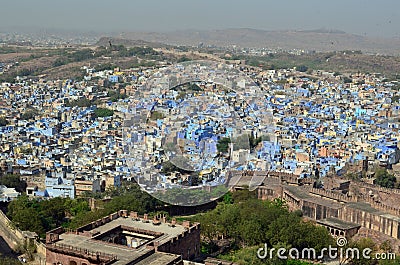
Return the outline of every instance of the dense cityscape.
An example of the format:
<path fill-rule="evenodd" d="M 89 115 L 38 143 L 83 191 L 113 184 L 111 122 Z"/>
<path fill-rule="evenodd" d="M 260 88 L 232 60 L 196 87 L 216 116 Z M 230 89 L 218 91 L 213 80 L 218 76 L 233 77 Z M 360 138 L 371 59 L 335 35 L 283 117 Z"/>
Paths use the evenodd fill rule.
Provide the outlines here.
<path fill-rule="evenodd" d="M 192 14 L 176 23 L 176 10 L 161 3 L 168 15 L 168 24 L 159 10 L 143 8 L 149 3 L 118 5 L 120 15 L 109 12 L 107 19 L 91 16 L 105 4 L 99 2 L 97 7 L 83 3 L 73 12 L 63 4 L 70 26 L 60 26 L 64 18 L 63 12 L 47 12 L 47 20 L 36 14 L 30 26 L 10 21 L 9 14 L 0 13 L 0 203 L 0 265 L 28 264 L 41 265 L 262 265 L 307 265 L 316 264 L 339 265 L 400 265 L 400 74 L 399 39 L 394 27 L 396 16 L 387 14 L 388 24 L 378 30 L 356 12 L 352 3 L 347 4 L 357 20 L 346 28 L 353 33 L 321 27 L 321 19 L 338 26 L 325 11 L 315 12 L 314 30 L 293 19 L 295 12 L 285 7 L 289 24 L 275 22 L 274 31 L 260 25 L 267 22 L 268 16 L 251 18 L 246 13 L 247 7 L 234 11 L 238 7 L 232 3 L 232 13 L 217 5 L 205 15 L 204 6 L 181 8 Z M 380 13 L 384 8 L 378 7 L 370 21 L 381 27 Z M 160 24 L 154 32 L 144 15 Z M 51 21 L 51 16 L 55 27 L 37 27 L 41 23 Z M 277 19 L 275 15 L 272 2 L 266 12 Z M 220 26 L 202 26 L 219 20 Z M 211 16 L 215 10 L 221 10 L 219 18 Z M 294 4 L 300 12 L 305 7 Z"/>

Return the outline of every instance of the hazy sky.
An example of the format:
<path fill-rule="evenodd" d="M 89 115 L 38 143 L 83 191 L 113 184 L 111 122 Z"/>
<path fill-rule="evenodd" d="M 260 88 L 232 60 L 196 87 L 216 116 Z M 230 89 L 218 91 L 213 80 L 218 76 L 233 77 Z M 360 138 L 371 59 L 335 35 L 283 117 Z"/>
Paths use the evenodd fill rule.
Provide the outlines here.
<path fill-rule="evenodd" d="M 250 28 L 272 30 L 283 30 L 287 29 L 304 30 L 323 28 L 343 30 L 350 33 L 373 36 L 400 37 L 400 0 L 394 0 L 251 0 L 139 0 L 2 0 L 0 7 L 0 29 L 14 26 L 80 30 L 111 31 L 168 31 L 186 29 L 213 29 L 236 28 Z"/>

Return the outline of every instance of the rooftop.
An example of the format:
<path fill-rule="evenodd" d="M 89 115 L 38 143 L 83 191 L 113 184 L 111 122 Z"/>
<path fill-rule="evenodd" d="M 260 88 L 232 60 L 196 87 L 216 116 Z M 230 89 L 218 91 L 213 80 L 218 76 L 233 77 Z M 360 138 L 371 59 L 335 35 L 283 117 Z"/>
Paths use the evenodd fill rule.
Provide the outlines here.
<path fill-rule="evenodd" d="M 346 230 L 351 230 L 349 229 L 358 228 L 362 226 L 360 225 L 348 222 L 343 221 L 335 218 L 325 218 L 327 219 L 318 220 L 317 223 L 320 224 L 335 228 Z"/>
<path fill-rule="evenodd" d="M 116 259 L 115 265 L 136 264 L 169 264 L 174 261 L 181 260 L 181 256 L 169 253 L 160 252 L 156 252 L 156 247 L 173 240 L 184 237 L 185 233 L 196 226 L 191 226 L 186 223 L 185 226 L 173 223 L 168 223 L 164 220 L 155 222 L 147 219 L 147 215 L 140 219 L 135 212 L 129 216 L 125 211 L 121 211 L 98 220 L 80 228 L 76 231 L 66 232 L 62 228 L 48 232 L 47 244 L 47 248 L 53 251 L 64 253 L 73 256 L 82 256 L 86 258 L 95 258 L 99 254 L 101 259 Z M 118 234 L 123 234 L 126 239 L 131 238 L 132 242 L 132 246 L 122 243 L 113 243 L 117 239 L 122 237 Z M 133 246 L 133 242 L 140 242 L 137 247 Z M 56 235 L 55 239 L 51 237 Z"/>

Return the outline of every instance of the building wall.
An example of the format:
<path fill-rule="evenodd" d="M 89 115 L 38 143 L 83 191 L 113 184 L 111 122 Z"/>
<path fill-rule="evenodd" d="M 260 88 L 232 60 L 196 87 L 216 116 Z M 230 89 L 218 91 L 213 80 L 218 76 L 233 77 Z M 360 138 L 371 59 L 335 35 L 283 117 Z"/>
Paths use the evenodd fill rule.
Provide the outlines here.
<path fill-rule="evenodd" d="M 155 249 L 139 257 L 137 261 L 144 259 L 155 252 L 163 252 L 172 254 L 181 255 L 184 260 L 192 260 L 200 255 L 200 223 L 191 224 L 187 221 L 184 221 L 182 225 L 187 229 L 184 232 L 176 237 L 161 245 L 159 243 L 156 239 L 149 243 L 148 247 Z M 90 253 L 82 249 L 72 246 L 57 244 L 57 243 L 60 234 L 67 232 L 61 227 L 46 233 L 47 260 L 47 264 L 52 265 L 55 263 L 60 262 L 63 264 L 70 264 L 71 261 L 78 265 L 84 265 L 101 264 L 92 259 L 96 258 L 99 253 L 101 258 L 109 260 L 111 255 L 98 252 L 94 253 Z M 140 218 L 137 212 L 129 212 L 125 210 L 120 211 L 88 224 L 77 229 L 74 233 L 77 233 L 82 236 L 92 236 L 88 231 L 105 224 L 120 217 Z M 148 217 L 146 213 L 142 218 L 146 221 Z M 169 225 L 175 225 L 177 220 L 173 221 Z M 166 222 L 165 216 L 160 222 Z M 175 262 L 170 264 L 182 264 L 182 262 L 177 263 Z M 110 243 L 104 242 L 105 245 Z M 111 256 L 111 258 L 115 258 L 115 256 Z M 112 231 L 110 235 L 112 236 Z"/>
<path fill-rule="evenodd" d="M 53 252 L 49 250 L 47 250 L 46 253 L 46 265 L 51 265 L 60 263 L 64 265 L 64 264 L 69 265 L 96 265 L 96 263 L 90 263 L 88 260 L 76 257 L 71 257 L 71 256 Z"/>
<path fill-rule="evenodd" d="M 268 200 L 272 200 L 276 198 L 282 198 L 287 204 L 290 211 L 302 210 L 304 216 L 314 220 L 318 220 L 333 217 L 347 222 L 356 223 L 361 225 L 361 230 L 367 230 L 376 233 L 381 238 L 388 237 L 395 242 L 394 245 L 400 247 L 400 223 L 397 219 L 400 215 L 400 209 L 398 205 L 400 198 L 400 191 L 396 189 L 390 189 L 378 187 L 370 184 L 351 181 L 351 182 L 344 181 L 340 179 L 327 179 L 325 190 L 312 188 L 309 183 L 299 183 L 297 176 L 279 172 L 268 172 L 267 176 L 262 185 L 257 188 L 257 194 L 259 199 Z M 378 211 L 363 210 L 355 208 L 347 203 L 365 202 Z M 288 188 L 287 184 L 296 185 L 300 192 L 298 196 L 292 194 Z M 301 193 L 307 194 L 316 198 L 302 198 Z M 363 164 L 359 162 L 358 166 L 361 170 Z M 347 195 L 339 192 L 348 191 Z M 331 189 L 336 189 L 336 192 L 332 192 Z M 335 203 L 330 206 L 330 201 Z M 389 213 L 383 216 L 382 213 Z"/>
<path fill-rule="evenodd" d="M 279 185 L 274 185 L 276 186 L 262 187 L 258 188 L 257 191 L 258 198 L 264 200 L 273 200 L 277 198 L 282 198 L 283 188 Z"/>
<path fill-rule="evenodd" d="M 100 187 L 100 180 L 98 179 L 96 179 L 92 181 L 89 181 L 75 180 L 75 191 L 77 196 L 81 195 L 84 192 L 100 192 L 101 188 Z"/>
<path fill-rule="evenodd" d="M 160 246 L 158 246 L 157 251 L 165 252 L 175 254 L 182 255 L 183 259 L 192 260 L 200 255 L 200 225 L 198 224 L 195 226 L 190 228 L 183 234 Z"/>
<path fill-rule="evenodd" d="M 363 227 L 371 230 L 379 232 L 397 239 L 400 239 L 400 222 L 387 217 L 378 215 L 374 213 L 367 212 L 345 206 L 339 210 L 339 218 L 342 220 L 359 224 Z"/>
<path fill-rule="evenodd" d="M 318 220 L 325 219 L 329 217 L 333 217 L 337 218 L 338 216 L 338 209 L 333 208 L 313 202 L 307 201 L 303 201 L 302 209 L 304 216 L 311 218 L 314 220 Z"/>

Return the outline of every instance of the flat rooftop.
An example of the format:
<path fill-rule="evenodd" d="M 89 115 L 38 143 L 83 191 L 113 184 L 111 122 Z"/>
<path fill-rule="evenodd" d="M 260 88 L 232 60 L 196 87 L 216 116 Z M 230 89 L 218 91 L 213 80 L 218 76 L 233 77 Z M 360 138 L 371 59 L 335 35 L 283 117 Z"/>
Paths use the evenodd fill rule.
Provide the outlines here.
<path fill-rule="evenodd" d="M 156 238 L 155 241 L 159 241 L 160 245 L 167 242 L 171 239 L 176 237 L 186 231 L 186 228 L 180 225 L 177 225 L 173 227 L 166 223 L 162 223 L 162 222 L 158 225 L 154 225 L 151 220 L 144 222 L 141 220 L 138 221 L 131 218 L 118 217 L 119 218 L 91 230 L 88 232 L 98 232 L 102 234 L 120 226 L 125 226 L 145 230 L 162 233 L 164 234 L 160 237 Z M 97 237 L 98 235 L 94 236 Z"/>
<path fill-rule="evenodd" d="M 60 240 L 55 244 L 62 244 L 67 245 L 72 247 L 81 248 L 93 253 L 98 252 L 109 254 L 116 255 L 119 260 L 113 264 L 123 265 L 127 264 L 132 261 L 139 258 L 144 255 L 149 255 L 152 250 L 144 248 L 138 249 L 129 249 L 120 245 L 114 244 L 108 244 L 105 242 L 97 240 L 94 240 L 89 237 L 84 236 L 80 235 L 68 234 L 64 234 L 60 235 Z"/>
<path fill-rule="evenodd" d="M 140 265 L 155 265 L 166 264 L 170 264 L 178 259 L 180 260 L 180 257 L 177 255 L 166 253 L 161 253 L 157 252 L 159 253 L 155 253 L 148 257 L 135 264 Z"/>
<path fill-rule="evenodd" d="M 348 206 L 348 207 L 364 211 L 370 213 L 379 214 L 382 213 L 378 210 L 372 207 L 369 203 L 363 202 L 350 202 L 345 205 Z"/>
<path fill-rule="evenodd" d="M 317 223 L 320 224 L 322 224 L 331 227 L 344 230 L 348 230 L 361 227 L 362 226 L 354 223 L 347 222 L 334 218 L 325 218 L 327 219 L 318 220 Z"/>
<path fill-rule="evenodd" d="M 154 252 L 154 249 L 148 246 L 156 242 L 161 245 L 182 234 L 188 229 L 180 225 L 171 226 L 170 224 L 161 222 L 156 225 L 150 220 L 147 222 L 129 217 L 118 217 L 118 218 L 95 228 L 90 230 L 85 230 L 86 235 L 71 233 L 63 233 L 58 236 L 60 240 L 56 242 L 56 245 L 62 245 L 73 248 L 81 249 L 89 252 L 96 253 L 98 252 L 116 256 L 118 260 L 112 264 L 121 265 L 126 265 L 136 260 L 140 260 L 137 264 L 155 264 L 167 264 L 181 258 L 179 257 L 181 256 L 172 254 L 160 252 Z M 126 227 L 134 229 L 138 231 L 144 230 L 157 233 L 162 235 L 150 240 L 144 244 L 136 248 L 118 244 L 109 243 L 95 238 L 101 237 L 101 235 L 119 227 Z M 93 236 L 87 236 L 87 234 L 93 234 Z"/>
<path fill-rule="evenodd" d="M 303 200 L 305 201 L 312 202 L 316 204 L 328 207 L 335 209 L 339 209 L 339 208 L 343 207 L 344 204 L 342 204 L 328 198 L 318 197 L 320 196 L 310 194 L 308 191 L 300 187 L 294 186 L 285 186 L 285 189 L 291 193 L 298 198 Z"/>

